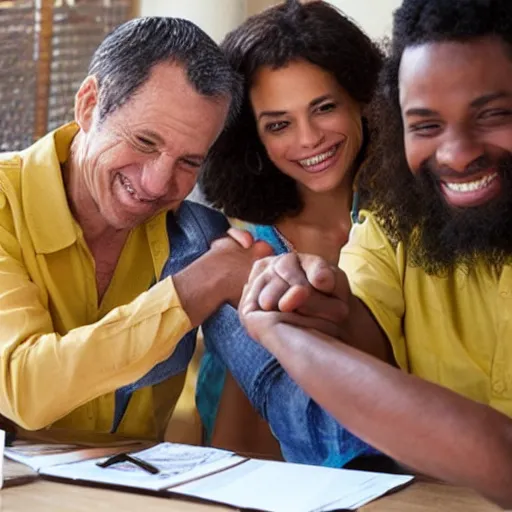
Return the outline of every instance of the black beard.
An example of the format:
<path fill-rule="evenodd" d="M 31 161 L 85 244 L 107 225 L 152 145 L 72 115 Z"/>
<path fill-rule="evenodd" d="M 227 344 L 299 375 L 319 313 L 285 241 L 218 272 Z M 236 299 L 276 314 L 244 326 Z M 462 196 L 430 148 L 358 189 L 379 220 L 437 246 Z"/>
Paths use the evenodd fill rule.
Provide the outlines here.
<path fill-rule="evenodd" d="M 484 205 L 467 208 L 454 208 L 447 203 L 443 196 L 436 176 L 428 163 L 423 165 L 416 181 L 414 194 L 421 202 L 416 211 L 416 222 L 409 224 L 412 228 L 409 234 L 408 248 L 412 265 L 422 267 L 428 274 L 443 275 L 457 267 L 462 267 L 468 271 L 477 263 L 482 263 L 499 272 L 512 255 L 512 153 L 499 161 L 498 169 L 502 182 L 502 190 L 499 196 Z M 482 158 L 478 166 L 483 169 L 491 167 L 489 158 Z"/>

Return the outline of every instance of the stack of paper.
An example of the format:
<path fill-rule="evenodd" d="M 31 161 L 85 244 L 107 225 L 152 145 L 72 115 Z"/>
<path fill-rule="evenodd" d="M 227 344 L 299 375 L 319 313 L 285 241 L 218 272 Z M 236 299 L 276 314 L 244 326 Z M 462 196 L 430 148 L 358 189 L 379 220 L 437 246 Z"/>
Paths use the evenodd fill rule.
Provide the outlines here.
<path fill-rule="evenodd" d="M 411 481 L 413 477 L 406 475 L 393 475 L 328 468 L 244 458 L 223 450 L 168 443 L 162 443 L 151 448 L 129 454 L 158 469 L 158 474 L 152 474 L 129 462 L 122 462 L 105 468 L 97 465 L 105 460 L 105 457 L 82 461 L 53 464 L 43 464 L 39 455 L 39 474 L 48 476 L 111 486 L 120 486 L 173 493 L 243 508 L 248 508 L 271 512 L 315 512 L 345 509 L 353 510 Z M 11 449 L 6 449 L 6 456 L 12 456 Z"/>

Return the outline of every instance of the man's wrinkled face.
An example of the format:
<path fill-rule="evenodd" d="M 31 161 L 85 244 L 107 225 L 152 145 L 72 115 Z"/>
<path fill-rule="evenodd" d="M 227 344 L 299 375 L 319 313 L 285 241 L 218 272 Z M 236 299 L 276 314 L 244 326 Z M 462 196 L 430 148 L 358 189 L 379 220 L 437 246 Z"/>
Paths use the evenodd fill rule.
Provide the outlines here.
<path fill-rule="evenodd" d="M 82 128 L 83 136 L 79 157 L 83 183 L 99 214 L 107 224 L 117 229 L 130 229 L 142 223 L 161 211 L 176 209 L 195 185 L 199 169 L 209 149 L 222 129 L 229 109 L 229 98 L 211 98 L 200 95 L 189 82 L 183 67 L 177 64 L 162 63 L 155 65 L 147 81 L 128 101 L 102 120 L 98 119 L 98 93 L 94 80 L 82 86 L 82 91 L 77 97 L 78 102 L 82 101 L 86 104 L 81 111 L 79 103 L 77 120 Z"/>

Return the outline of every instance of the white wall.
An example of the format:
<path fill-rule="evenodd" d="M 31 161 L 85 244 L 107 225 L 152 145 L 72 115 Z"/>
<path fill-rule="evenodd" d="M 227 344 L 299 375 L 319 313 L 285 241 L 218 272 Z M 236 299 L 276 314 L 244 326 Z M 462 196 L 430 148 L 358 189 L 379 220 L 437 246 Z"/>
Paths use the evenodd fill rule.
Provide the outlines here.
<path fill-rule="evenodd" d="M 386 35 L 391 36 L 392 18 L 392 12 L 401 5 L 402 0 L 328 0 L 343 11 L 355 21 L 373 38 L 381 38 Z"/>
<path fill-rule="evenodd" d="M 197 24 L 218 42 L 223 38 L 226 33 L 234 28 L 248 16 L 257 13 L 273 4 L 280 3 L 280 0 L 139 0 L 140 8 L 140 15 L 176 16 L 188 19 Z M 338 7 L 357 22 L 372 38 L 380 38 L 386 35 L 390 35 L 392 20 L 392 12 L 400 5 L 402 0 L 328 0 L 334 5 Z"/>
<path fill-rule="evenodd" d="M 248 10 L 248 15 L 257 14 L 268 7 L 282 2 L 279 0 L 248 0 L 247 6 Z"/>
<path fill-rule="evenodd" d="M 327 0 L 332 4 L 339 8 L 343 11 L 355 21 L 373 38 L 381 38 L 386 35 L 391 35 L 392 15 L 393 11 L 401 4 L 402 0 Z M 278 0 L 248 0 L 248 14 L 254 14 L 272 5 L 281 2 Z"/>
<path fill-rule="evenodd" d="M 244 20 L 247 15 L 247 0 L 140 0 L 140 16 L 168 16 L 184 18 L 194 22 L 209 34 L 212 38 L 218 42 L 223 38 L 226 33 L 234 28 Z"/>

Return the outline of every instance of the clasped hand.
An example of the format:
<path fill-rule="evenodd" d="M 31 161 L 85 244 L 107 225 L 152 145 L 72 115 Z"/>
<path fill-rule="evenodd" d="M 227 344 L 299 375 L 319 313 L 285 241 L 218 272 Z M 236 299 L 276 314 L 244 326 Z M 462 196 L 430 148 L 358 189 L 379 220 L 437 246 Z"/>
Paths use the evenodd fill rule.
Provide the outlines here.
<path fill-rule="evenodd" d="M 347 318 L 349 310 L 350 290 L 347 279 L 344 273 L 321 258 L 311 255 L 290 253 L 284 255 L 268 257 L 258 260 L 254 264 L 247 283 L 244 288 L 239 307 L 240 319 L 251 336 L 259 341 L 263 342 L 266 332 L 279 323 L 285 323 L 308 329 L 314 329 L 339 339 L 343 334 L 343 322 Z"/>

